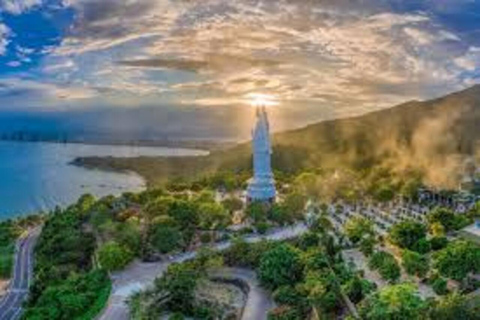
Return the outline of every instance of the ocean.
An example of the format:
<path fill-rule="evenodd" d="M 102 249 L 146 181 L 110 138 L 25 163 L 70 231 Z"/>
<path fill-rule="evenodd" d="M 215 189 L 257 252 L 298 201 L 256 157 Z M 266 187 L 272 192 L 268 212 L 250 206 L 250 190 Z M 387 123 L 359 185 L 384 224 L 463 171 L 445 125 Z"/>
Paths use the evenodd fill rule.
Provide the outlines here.
<path fill-rule="evenodd" d="M 205 154 L 205 151 L 174 148 L 152 147 L 118 146 L 75 144 L 65 144 L 41 142 L 0 142 L 0 220 L 16 216 L 51 210 L 57 206 L 66 206 L 76 201 L 82 194 L 90 193 L 97 197 L 101 197 L 112 194 L 117 195 L 129 191 L 140 191 L 145 189 L 145 181 L 135 173 L 120 173 L 86 169 L 68 164 L 77 157 L 98 156 L 130 157 L 145 156 L 196 156 Z"/>

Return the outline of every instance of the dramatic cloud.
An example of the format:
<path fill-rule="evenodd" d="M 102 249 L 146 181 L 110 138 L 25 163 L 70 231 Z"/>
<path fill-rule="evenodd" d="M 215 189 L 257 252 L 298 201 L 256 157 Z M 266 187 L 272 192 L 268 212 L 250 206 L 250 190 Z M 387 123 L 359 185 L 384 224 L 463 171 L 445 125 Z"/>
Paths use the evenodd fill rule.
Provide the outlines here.
<path fill-rule="evenodd" d="M 78 94 L 55 94 L 46 96 L 73 97 L 70 101 L 85 100 L 73 98 L 84 97 L 94 105 L 100 106 L 104 103 L 139 106 L 152 103 L 185 106 L 240 106 L 245 104 L 248 96 L 257 92 L 275 95 L 280 103 L 278 109 L 290 114 L 297 111 L 299 122 L 360 114 L 409 100 L 429 98 L 469 86 L 479 81 L 480 44 L 472 40 L 479 27 L 470 16 L 472 1 L 464 0 L 421 1 L 407 5 L 401 0 L 382 1 L 376 0 L 357 2 L 345 0 L 174 0 L 63 0 L 58 8 L 73 11 L 73 21 L 62 36 L 59 46 L 49 47 L 36 72 L 45 77 L 36 79 L 51 88 L 70 88 Z M 8 1 L 11 12 L 27 10 L 40 1 Z M 0 53 L 5 50 L 8 30 L 3 32 L 0 24 Z M 18 49 L 13 64 L 23 63 L 29 55 Z M 459 16 L 468 18 L 469 23 L 458 24 Z M 60 106 L 66 99 L 59 99 Z"/>

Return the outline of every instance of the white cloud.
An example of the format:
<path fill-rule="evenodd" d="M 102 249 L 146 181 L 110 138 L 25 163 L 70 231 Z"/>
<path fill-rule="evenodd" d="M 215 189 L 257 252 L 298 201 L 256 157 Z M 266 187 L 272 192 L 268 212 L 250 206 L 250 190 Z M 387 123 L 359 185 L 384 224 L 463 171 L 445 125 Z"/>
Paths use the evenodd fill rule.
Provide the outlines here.
<path fill-rule="evenodd" d="M 12 14 L 17 15 L 21 14 L 29 10 L 34 7 L 42 4 L 43 0 L 0 0 L 0 9 Z"/>
<path fill-rule="evenodd" d="M 8 39 L 11 33 L 10 29 L 4 24 L 0 23 L 0 56 L 5 54 L 6 52 L 9 41 L 9 39 Z"/>
<path fill-rule="evenodd" d="M 352 113 L 352 107 L 360 113 L 412 99 L 418 99 L 440 94 L 469 82 L 470 74 L 465 79 L 465 71 L 471 72 L 478 61 L 459 36 L 451 32 L 427 13 L 403 14 L 389 12 L 388 7 L 372 1 L 370 6 L 356 5 L 349 1 L 240 0 L 236 1 L 218 0 L 190 1 L 156 0 L 131 1 L 123 0 L 65 0 L 64 4 L 76 10 L 76 20 L 59 47 L 48 51 L 49 57 L 43 61 L 42 70 L 54 81 L 85 88 L 109 97 L 129 95 L 148 98 L 155 97 L 157 101 L 171 101 L 195 103 L 203 105 L 229 105 L 241 103 L 243 96 L 252 92 L 264 92 L 275 95 L 289 105 L 298 102 L 334 106 L 339 115 Z"/>

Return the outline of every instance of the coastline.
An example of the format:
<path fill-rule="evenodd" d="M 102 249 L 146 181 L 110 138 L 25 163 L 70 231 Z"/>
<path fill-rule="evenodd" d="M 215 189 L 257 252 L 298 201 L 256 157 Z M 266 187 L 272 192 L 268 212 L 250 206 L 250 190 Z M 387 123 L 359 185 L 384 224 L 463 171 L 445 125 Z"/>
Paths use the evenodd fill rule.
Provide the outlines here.
<path fill-rule="evenodd" d="M 152 157 L 148 156 L 127 158 L 123 157 L 77 157 L 68 164 L 90 170 L 97 170 L 109 172 L 138 175 L 145 183 L 146 189 L 160 185 L 172 178 L 180 178 L 188 176 L 196 176 L 201 172 L 206 173 L 213 172 L 214 167 L 210 159 L 210 154 L 206 155 L 188 156 L 173 156 L 175 157 L 163 156 Z"/>
<path fill-rule="evenodd" d="M 64 140 L 58 139 L 18 139 L 0 138 L 0 142 L 38 143 L 67 144 L 94 145 L 92 146 L 112 146 L 135 147 L 159 147 L 177 149 L 175 148 L 203 151 L 207 150 L 208 151 L 220 150 L 229 148 L 237 144 L 239 142 L 227 141 L 205 140 L 167 140 L 169 139 L 161 140 L 103 140 L 95 139 L 97 140 L 79 139 Z"/>

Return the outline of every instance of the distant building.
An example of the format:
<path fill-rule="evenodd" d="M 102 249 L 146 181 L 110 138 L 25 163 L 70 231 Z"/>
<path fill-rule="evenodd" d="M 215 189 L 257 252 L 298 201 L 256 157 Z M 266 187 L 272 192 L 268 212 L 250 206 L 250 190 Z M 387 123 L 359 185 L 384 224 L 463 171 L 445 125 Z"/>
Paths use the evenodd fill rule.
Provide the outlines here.
<path fill-rule="evenodd" d="M 274 202 L 276 195 L 275 183 L 271 167 L 271 156 L 272 152 L 270 138 L 268 117 L 266 112 L 265 107 L 257 107 L 256 114 L 256 124 L 252 134 L 253 160 L 253 167 L 254 175 L 249 181 L 247 191 L 247 200 L 251 201 Z"/>

